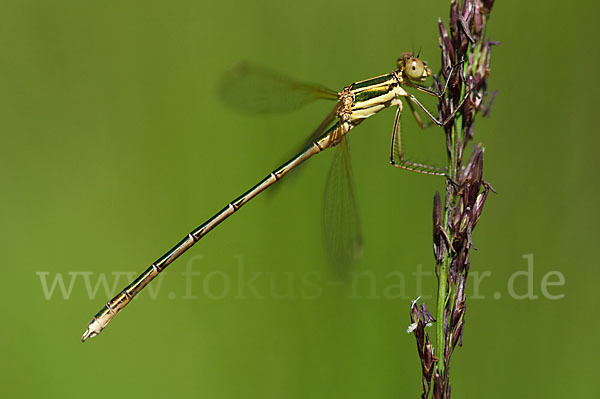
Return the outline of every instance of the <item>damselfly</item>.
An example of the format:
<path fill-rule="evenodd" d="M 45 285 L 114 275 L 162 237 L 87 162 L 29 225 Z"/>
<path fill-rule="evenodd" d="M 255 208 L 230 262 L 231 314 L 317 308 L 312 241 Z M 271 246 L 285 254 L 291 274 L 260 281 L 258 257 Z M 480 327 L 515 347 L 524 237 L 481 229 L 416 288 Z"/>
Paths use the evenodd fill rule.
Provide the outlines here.
<path fill-rule="evenodd" d="M 420 126 L 424 125 L 417 112 L 416 106 L 436 125 L 443 126 L 450 122 L 465 101 L 465 98 L 448 118 L 442 121 L 433 116 L 414 96 L 404 89 L 409 88 L 440 98 L 446 90 L 453 68 L 441 91 L 437 91 L 421 85 L 432 73 L 425 63 L 411 53 L 403 53 L 397 62 L 397 69 L 388 74 L 351 84 L 338 93 L 317 86 L 288 81 L 290 86 L 320 98 L 337 100 L 337 104 L 310 137 L 306 146 L 295 156 L 273 171 L 256 185 L 228 204 L 211 218 L 190 233 L 149 267 L 120 293 L 105 305 L 92 319 L 82 337 L 82 341 L 99 334 L 118 313 L 148 284 L 164 269 L 219 224 L 264 190 L 279 180 L 289 172 L 312 156 L 330 147 L 336 146 L 338 150 L 334 158 L 334 164 L 339 166 L 331 170 L 349 168 L 348 157 L 347 133 L 367 118 L 386 108 L 396 106 L 396 113 L 393 128 L 390 151 L 390 163 L 395 167 L 435 175 L 447 175 L 444 170 L 405 159 L 402 151 L 399 121 L 402 109 L 401 97 L 406 99 L 412 113 Z M 328 249 L 333 249 L 334 253 L 347 253 L 359 245 L 360 236 L 357 232 L 338 242 L 327 243 Z M 353 196 L 349 193 L 350 203 L 345 205 L 340 201 L 332 200 L 334 209 L 346 208 L 344 217 L 357 218 Z M 346 189 L 351 191 L 350 183 L 346 183 Z"/>

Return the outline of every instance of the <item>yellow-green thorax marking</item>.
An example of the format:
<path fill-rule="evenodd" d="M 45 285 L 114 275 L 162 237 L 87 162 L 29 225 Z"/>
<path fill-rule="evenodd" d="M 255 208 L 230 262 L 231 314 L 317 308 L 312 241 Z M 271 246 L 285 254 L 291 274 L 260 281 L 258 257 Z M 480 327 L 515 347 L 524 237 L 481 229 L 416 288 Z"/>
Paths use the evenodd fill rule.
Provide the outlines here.
<path fill-rule="evenodd" d="M 410 95 L 402 88 L 403 84 L 407 83 L 411 80 L 419 82 L 424 80 L 432 74 L 423 61 L 409 53 L 403 53 L 398 60 L 398 69 L 388 74 L 353 83 L 338 93 L 339 101 L 337 115 L 340 124 L 330 135 L 331 145 L 337 144 L 346 133 L 369 117 L 390 106 L 398 106 L 398 112 L 402 112 L 402 103 L 399 97 L 406 97 Z"/>

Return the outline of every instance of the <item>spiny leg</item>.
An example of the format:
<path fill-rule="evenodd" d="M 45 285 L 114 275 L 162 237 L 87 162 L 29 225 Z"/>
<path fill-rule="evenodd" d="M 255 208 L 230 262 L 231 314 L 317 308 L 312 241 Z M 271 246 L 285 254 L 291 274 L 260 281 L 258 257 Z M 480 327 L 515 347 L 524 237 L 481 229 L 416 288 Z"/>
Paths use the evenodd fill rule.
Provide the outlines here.
<path fill-rule="evenodd" d="M 416 84 L 409 85 L 420 91 L 438 98 L 442 97 L 445 93 L 447 89 L 449 83 L 456 67 L 460 65 L 466 61 L 464 59 L 451 66 L 448 76 L 441 91 L 437 91 L 433 89 Z"/>
<path fill-rule="evenodd" d="M 450 176 L 442 169 L 423 164 L 405 160 L 402 150 L 401 142 L 400 123 L 401 105 L 399 105 L 396 114 L 394 122 L 390 154 L 390 163 L 395 167 L 401 168 L 421 173 L 433 175 L 442 175 L 451 181 Z M 458 106 L 444 121 L 440 121 L 436 118 L 418 101 L 414 95 L 407 93 L 408 103 L 412 113 L 420 127 L 424 128 L 429 126 L 429 124 L 425 125 L 411 103 L 415 103 L 428 117 L 432 122 L 441 127 L 446 125 L 453 120 L 457 112 L 461 109 L 472 90 L 469 90 Z M 397 163 L 394 158 L 394 146 L 396 143 L 396 151 L 398 158 Z"/>
<path fill-rule="evenodd" d="M 399 119 L 401 111 L 401 107 L 399 107 L 395 119 L 392 138 L 390 161 L 393 166 L 422 173 L 436 175 L 444 175 L 453 185 L 457 186 L 457 185 L 446 172 L 439 168 L 429 166 L 424 164 L 411 162 L 404 159 L 401 146 L 401 142 L 400 123 Z M 408 101 L 409 108 L 418 125 L 423 129 L 430 127 L 432 122 L 424 123 L 414 107 L 412 102 Z M 443 125 L 447 124 L 455 115 L 457 110 L 461 108 L 467 96 L 465 96 L 458 108 L 450 116 L 447 120 L 443 122 Z M 398 143 L 396 147 L 399 160 L 399 163 L 394 162 L 393 153 L 394 143 Z M 420 104 L 419 104 L 424 110 L 431 119 L 431 114 Z M 437 121 L 437 119 L 432 120 Z"/>
<path fill-rule="evenodd" d="M 424 164 L 410 161 L 405 159 L 402 151 L 400 125 L 400 117 L 402 109 L 400 103 L 395 116 L 390 153 L 390 163 L 395 167 L 401 168 L 421 173 L 435 175 L 442 175 L 450 178 L 444 170 Z M 405 97 L 409 99 L 408 104 L 412 114 L 419 126 L 423 129 L 430 126 L 430 123 L 424 124 L 412 103 L 416 104 L 427 116 L 432 122 L 441 127 L 446 125 L 453 120 L 457 112 L 461 109 L 472 90 L 469 90 L 459 104 L 445 120 L 441 121 L 432 115 L 424 105 L 422 105 L 414 95 L 407 93 Z M 447 87 L 449 79 L 448 78 L 442 92 L 437 93 L 425 88 L 420 87 L 425 92 L 437 96 L 443 95 Z M 396 153 L 398 157 L 398 162 L 394 158 L 394 145 L 396 148 Z M 420 86 L 413 86 L 418 88 Z"/>
<path fill-rule="evenodd" d="M 425 124 L 420 116 L 412 103 L 413 102 L 407 102 L 408 105 L 415 120 L 421 129 L 425 129 L 429 128 L 432 124 L 433 123 L 429 122 Z"/>
<path fill-rule="evenodd" d="M 420 108 L 427 116 L 433 123 L 440 127 L 446 126 L 451 120 L 453 120 L 457 112 L 461 109 L 472 90 L 471 88 L 463 98 L 459 104 L 451 113 L 447 118 L 442 121 L 439 120 L 434 116 L 428 110 L 425 106 L 421 104 L 415 96 L 409 93 L 404 97 L 406 97 Z"/>
<path fill-rule="evenodd" d="M 401 105 L 399 105 L 396 112 L 393 129 L 390 152 L 390 164 L 395 167 L 425 174 L 447 176 L 447 174 L 444 170 L 420 163 L 413 162 L 405 159 L 402 151 L 400 125 Z M 398 160 L 395 159 L 394 152 L 396 152 Z"/>

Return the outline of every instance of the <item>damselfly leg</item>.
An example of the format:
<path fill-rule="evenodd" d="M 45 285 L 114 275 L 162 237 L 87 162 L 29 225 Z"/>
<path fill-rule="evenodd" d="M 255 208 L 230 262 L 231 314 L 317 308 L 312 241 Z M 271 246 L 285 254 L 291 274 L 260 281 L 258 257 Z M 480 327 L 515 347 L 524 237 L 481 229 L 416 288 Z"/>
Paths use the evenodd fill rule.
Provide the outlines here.
<path fill-rule="evenodd" d="M 446 171 L 440 168 L 408 160 L 404 156 L 402 146 L 400 120 L 402 109 L 402 104 L 398 103 L 394 122 L 390 150 L 390 164 L 395 167 L 420 173 L 435 175 L 442 175 L 448 177 Z M 449 116 L 442 121 L 437 119 L 412 93 L 405 92 L 401 95 L 408 100 L 407 103 L 416 122 L 422 129 L 427 128 L 430 124 L 424 124 L 413 104 L 417 105 L 425 114 L 431 122 L 440 127 L 445 126 L 455 118 L 457 112 L 461 109 L 471 92 L 472 91 L 468 91 L 457 108 L 453 110 Z M 442 90 L 438 91 L 410 82 L 406 85 L 411 87 L 440 99 L 444 95 L 450 81 L 454 70 L 465 61 L 462 61 L 452 66 Z"/>

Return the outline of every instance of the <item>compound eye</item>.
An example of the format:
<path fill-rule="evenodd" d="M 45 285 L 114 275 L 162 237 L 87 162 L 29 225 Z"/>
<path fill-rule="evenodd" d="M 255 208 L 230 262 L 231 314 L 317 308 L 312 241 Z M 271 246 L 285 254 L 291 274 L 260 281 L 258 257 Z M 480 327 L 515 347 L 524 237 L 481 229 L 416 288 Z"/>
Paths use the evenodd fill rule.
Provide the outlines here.
<path fill-rule="evenodd" d="M 420 59 L 415 57 L 410 57 L 406 62 L 404 71 L 407 76 L 411 79 L 417 80 L 423 78 L 424 73 L 425 69 L 424 63 Z"/>

